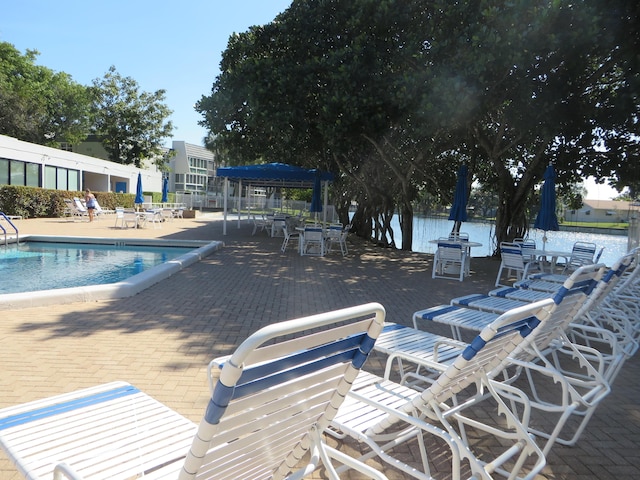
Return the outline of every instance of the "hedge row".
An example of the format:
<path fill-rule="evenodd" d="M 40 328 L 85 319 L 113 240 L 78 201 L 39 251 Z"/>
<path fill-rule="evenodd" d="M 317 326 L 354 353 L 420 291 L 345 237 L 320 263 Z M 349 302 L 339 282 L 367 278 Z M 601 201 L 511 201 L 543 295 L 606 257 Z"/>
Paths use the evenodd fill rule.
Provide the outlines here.
<path fill-rule="evenodd" d="M 84 198 L 84 192 L 74 191 L 52 190 L 36 187 L 14 186 L 5 185 L 0 187 L 0 211 L 8 215 L 20 215 L 24 218 L 55 217 L 64 217 L 65 203 L 64 198 L 72 199 L 75 197 Z M 127 193 L 101 192 L 93 192 L 103 209 L 113 209 L 117 207 L 134 208 L 135 194 Z"/>

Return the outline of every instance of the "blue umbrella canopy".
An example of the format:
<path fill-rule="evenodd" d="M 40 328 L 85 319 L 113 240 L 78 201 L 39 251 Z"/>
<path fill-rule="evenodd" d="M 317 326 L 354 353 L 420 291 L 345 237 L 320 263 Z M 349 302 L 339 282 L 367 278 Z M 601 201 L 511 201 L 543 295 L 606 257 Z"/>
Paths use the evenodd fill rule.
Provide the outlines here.
<path fill-rule="evenodd" d="M 142 185 L 142 177 L 140 173 L 139 173 L 137 181 L 136 196 L 134 202 L 136 204 L 140 204 L 144 203 L 144 199 Z"/>
<path fill-rule="evenodd" d="M 322 196 L 321 177 L 320 172 L 316 169 L 315 175 L 312 195 L 312 199 L 310 208 L 310 212 L 316 212 L 314 213 L 322 212 L 323 208 L 322 201 Z"/>
<path fill-rule="evenodd" d="M 534 228 L 545 231 L 543 238 L 543 249 L 546 243 L 546 231 L 558 231 L 559 227 L 556 212 L 556 202 L 555 181 L 556 175 L 553 167 L 550 163 L 546 169 L 544 175 L 544 181 L 541 192 L 541 202 L 538 214 L 534 224 Z"/>
<path fill-rule="evenodd" d="M 449 220 L 455 221 L 459 230 L 459 223 L 463 222 L 467 220 L 467 165 L 461 165 L 458 172 L 456 186 L 453 203 L 450 211 Z"/>
<path fill-rule="evenodd" d="M 168 177 L 164 177 L 163 182 L 162 194 L 161 203 L 167 203 L 168 201 Z"/>

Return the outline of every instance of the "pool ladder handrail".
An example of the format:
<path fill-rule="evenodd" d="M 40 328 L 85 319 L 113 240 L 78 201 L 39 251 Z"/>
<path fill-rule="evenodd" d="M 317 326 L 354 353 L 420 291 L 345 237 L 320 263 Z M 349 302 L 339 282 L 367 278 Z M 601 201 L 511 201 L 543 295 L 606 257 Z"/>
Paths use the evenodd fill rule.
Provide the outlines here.
<path fill-rule="evenodd" d="M 18 245 L 19 243 L 19 233 L 18 229 L 12 222 L 7 215 L 4 214 L 4 212 L 0 212 L 0 217 L 4 218 L 13 228 L 15 230 L 16 236 L 16 241 Z M 4 226 L 0 222 L 0 229 L 2 229 L 4 236 L 4 240 L 5 248 L 8 244 L 7 239 L 7 231 Z"/>

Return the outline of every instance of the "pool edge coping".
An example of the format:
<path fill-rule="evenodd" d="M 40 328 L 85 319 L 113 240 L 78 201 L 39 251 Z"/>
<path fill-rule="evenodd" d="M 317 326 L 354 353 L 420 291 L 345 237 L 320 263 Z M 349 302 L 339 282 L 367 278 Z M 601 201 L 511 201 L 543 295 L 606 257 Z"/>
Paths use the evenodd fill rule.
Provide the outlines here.
<path fill-rule="evenodd" d="M 194 249 L 167 262 L 160 264 L 120 282 L 101 285 L 92 285 L 18 293 L 0 294 L 0 308 L 6 310 L 76 303 L 85 303 L 131 297 L 215 252 L 224 246 L 224 242 L 218 241 L 167 239 L 152 239 L 45 235 L 30 234 L 20 237 L 20 241 L 31 241 L 67 243 L 156 246 L 194 247 Z M 15 239 L 9 239 L 9 243 L 15 243 Z"/>

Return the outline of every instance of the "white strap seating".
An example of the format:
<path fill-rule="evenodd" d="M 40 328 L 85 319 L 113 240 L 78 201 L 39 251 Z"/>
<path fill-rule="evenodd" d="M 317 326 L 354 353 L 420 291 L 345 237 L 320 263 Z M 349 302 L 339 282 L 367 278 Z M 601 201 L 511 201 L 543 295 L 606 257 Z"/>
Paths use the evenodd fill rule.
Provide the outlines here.
<path fill-rule="evenodd" d="M 387 325 L 375 349 L 390 353 L 384 378 L 364 372 L 360 374 L 333 422 L 335 436 L 349 435 L 371 449 L 362 458 L 376 456 L 408 475 L 427 480 L 448 465 L 450 471 L 444 472 L 452 479 L 468 478 L 489 479 L 497 472 L 510 478 L 534 479 L 546 463 L 544 456 L 527 430 L 526 419 L 514 416 L 489 379 L 510 363 L 509 356 L 520 349 L 534 337 L 537 327 L 546 321 L 548 308 L 553 304 L 550 299 L 517 309 L 499 317 L 468 345 L 454 340 L 398 325 Z M 405 374 L 399 383 L 391 381 L 394 363 L 419 365 L 419 372 L 400 370 Z M 494 438 L 491 451 L 487 452 L 467 434 L 468 429 L 481 431 L 480 436 Z M 420 468 L 402 460 L 407 448 L 421 455 Z M 400 346 L 409 344 L 414 347 L 411 353 Z M 517 395 L 517 389 L 510 389 L 510 395 Z M 473 413 L 482 410 L 480 417 Z"/>
<path fill-rule="evenodd" d="M 432 271 L 432 278 L 455 278 L 462 282 L 465 275 L 468 274 L 467 249 L 463 247 L 461 241 L 455 241 L 444 238 L 438 240 L 438 247 L 434 257 L 434 261 Z"/>
<path fill-rule="evenodd" d="M 238 346 L 233 355 L 212 361 L 208 369 L 211 386 L 211 399 L 199 427 L 127 383 L 117 382 L 0 410 L 0 445 L 21 473 L 32 480 L 57 478 L 86 479 L 226 479 L 301 478 L 311 473 L 322 463 L 329 478 L 338 479 L 330 459 L 337 458 L 341 464 L 357 469 L 369 478 L 384 480 L 385 476 L 372 468 L 325 445 L 321 436 L 343 401 L 383 326 L 385 313 L 380 304 L 369 304 L 270 325 L 259 330 Z"/>

